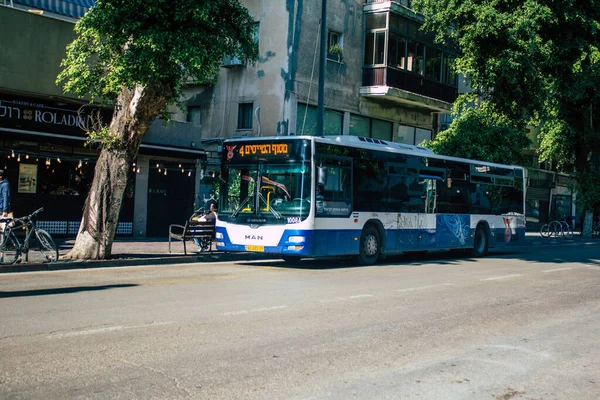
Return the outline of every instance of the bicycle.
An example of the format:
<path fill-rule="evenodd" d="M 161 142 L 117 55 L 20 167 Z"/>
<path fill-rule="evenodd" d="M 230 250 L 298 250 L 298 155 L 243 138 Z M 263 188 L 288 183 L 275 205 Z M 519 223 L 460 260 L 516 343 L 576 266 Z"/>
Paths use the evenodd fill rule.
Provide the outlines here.
<path fill-rule="evenodd" d="M 41 208 L 27 216 L 19 218 L 0 218 L 0 222 L 5 224 L 4 230 L 0 232 L 0 264 L 11 264 L 21 261 L 20 256 L 25 255 L 25 261 L 28 261 L 29 249 L 35 249 L 39 251 L 47 262 L 54 262 L 58 260 L 58 250 L 52 238 L 49 233 L 42 229 L 37 228 L 36 222 L 38 214 L 45 209 Z M 19 239 L 16 232 L 21 229 L 25 229 L 26 232 L 22 242 Z M 34 243 L 34 247 L 29 245 Z"/>
<path fill-rule="evenodd" d="M 560 234 L 564 238 L 568 240 L 573 240 L 574 234 L 572 228 L 567 219 L 571 219 L 564 215 L 562 220 L 554 220 L 547 224 L 543 225 L 540 231 L 540 235 L 545 238 L 554 237 L 558 237 Z"/>

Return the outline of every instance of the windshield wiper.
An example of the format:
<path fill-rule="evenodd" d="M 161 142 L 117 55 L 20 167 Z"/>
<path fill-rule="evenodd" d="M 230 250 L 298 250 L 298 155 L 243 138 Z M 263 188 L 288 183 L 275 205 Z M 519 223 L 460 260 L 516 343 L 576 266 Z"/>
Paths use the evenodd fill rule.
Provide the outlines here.
<path fill-rule="evenodd" d="M 231 217 L 233 218 L 237 218 L 238 215 L 243 208 L 249 201 L 252 196 L 250 195 L 245 198 L 245 199 L 232 214 Z"/>
<path fill-rule="evenodd" d="M 259 193 L 259 199 L 262 199 L 266 206 L 267 210 L 271 212 L 277 219 L 281 219 L 282 217 L 280 213 L 270 205 L 262 194 L 263 193 Z"/>

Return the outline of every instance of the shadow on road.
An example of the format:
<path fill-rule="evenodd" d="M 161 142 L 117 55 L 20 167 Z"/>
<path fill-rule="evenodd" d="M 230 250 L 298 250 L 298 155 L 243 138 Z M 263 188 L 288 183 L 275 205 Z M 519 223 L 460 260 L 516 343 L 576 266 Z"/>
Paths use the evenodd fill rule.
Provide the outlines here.
<path fill-rule="evenodd" d="M 9 292 L 0 291 L 0 298 L 26 297 L 33 296 L 38 296 L 62 294 L 83 292 L 90 291 L 96 291 L 120 288 L 125 288 L 139 286 L 136 284 L 117 284 L 115 285 L 89 286 L 82 286 L 59 288 L 15 291 Z"/>
<path fill-rule="evenodd" d="M 582 263 L 600 266 L 600 252 L 597 243 L 587 246 L 534 246 L 527 248 L 508 248 L 492 249 L 486 258 L 471 258 L 466 251 L 457 250 L 451 251 L 435 251 L 424 253 L 408 253 L 399 255 L 389 256 L 384 260 L 375 265 L 366 267 L 357 265 L 349 258 L 303 259 L 294 263 L 287 263 L 283 261 L 275 261 L 271 260 L 262 262 L 238 263 L 253 267 L 264 267 L 294 269 L 324 270 L 348 268 L 375 268 L 380 265 L 393 266 L 416 266 L 434 263 L 440 265 L 452 265 L 460 263 L 484 261 L 489 259 L 519 260 L 531 262 L 564 264 L 562 263 Z"/>

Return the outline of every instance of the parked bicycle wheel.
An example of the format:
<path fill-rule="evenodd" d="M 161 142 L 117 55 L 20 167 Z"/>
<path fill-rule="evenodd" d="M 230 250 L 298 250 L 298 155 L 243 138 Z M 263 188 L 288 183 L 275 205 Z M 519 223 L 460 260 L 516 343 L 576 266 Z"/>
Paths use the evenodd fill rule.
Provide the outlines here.
<path fill-rule="evenodd" d="M 44 230 L 40 229 L 36 229 L 35 233 L 37 238 L 38 244 L 37 250 L 45 257 L 47 262 L 54 262 L 58 260 L 58 250 L 54 242 L 49 233 Z"/>
<path fill-rule="evenodd" d="M 552 221 L 549 225 L 549 237 L 553 238 L 557 238 L 562 235 L 562 226 L 560 222 L 556 221 Z"/>
<path fill-rule="evenodd" d="M 563 238 L 567 239 L 568 240 L 572 240 L 574 236 L 574 234 L 569 224 L 565 223 L 563 223 L 562 226 L 562 232 Z"/>
<path fill-rule="evenodd" d="M 544 224 L 540 230 L 540 235 L 545 238 L 548 238 L 550 234 L 549 228 L 549 224 Z"/>
<path fill-rule="evenodd" d="M 0 236 L 0 264 L 14 264 L 19 257 L 21 253 L 19 249 L 19 245 L 14 236 L 3 232 Z"/>

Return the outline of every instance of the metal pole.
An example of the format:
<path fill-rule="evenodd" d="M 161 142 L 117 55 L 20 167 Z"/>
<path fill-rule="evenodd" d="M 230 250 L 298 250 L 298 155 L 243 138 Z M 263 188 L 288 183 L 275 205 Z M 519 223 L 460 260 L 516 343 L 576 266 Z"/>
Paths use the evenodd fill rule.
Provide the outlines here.
<path fill-rule="evenodd" d="M 326 6 L 327 0 L 322 0 L 321 32 L 320 45 L 320 63 L 319 76 L 318 97 L 317 120 L 317 129 L 316 136 L 323 136 L 324 119 L 325 85 L 326 63 L 327 41 L 327 33 L 328 35 L 326 19 L 327 11 Z"/>

